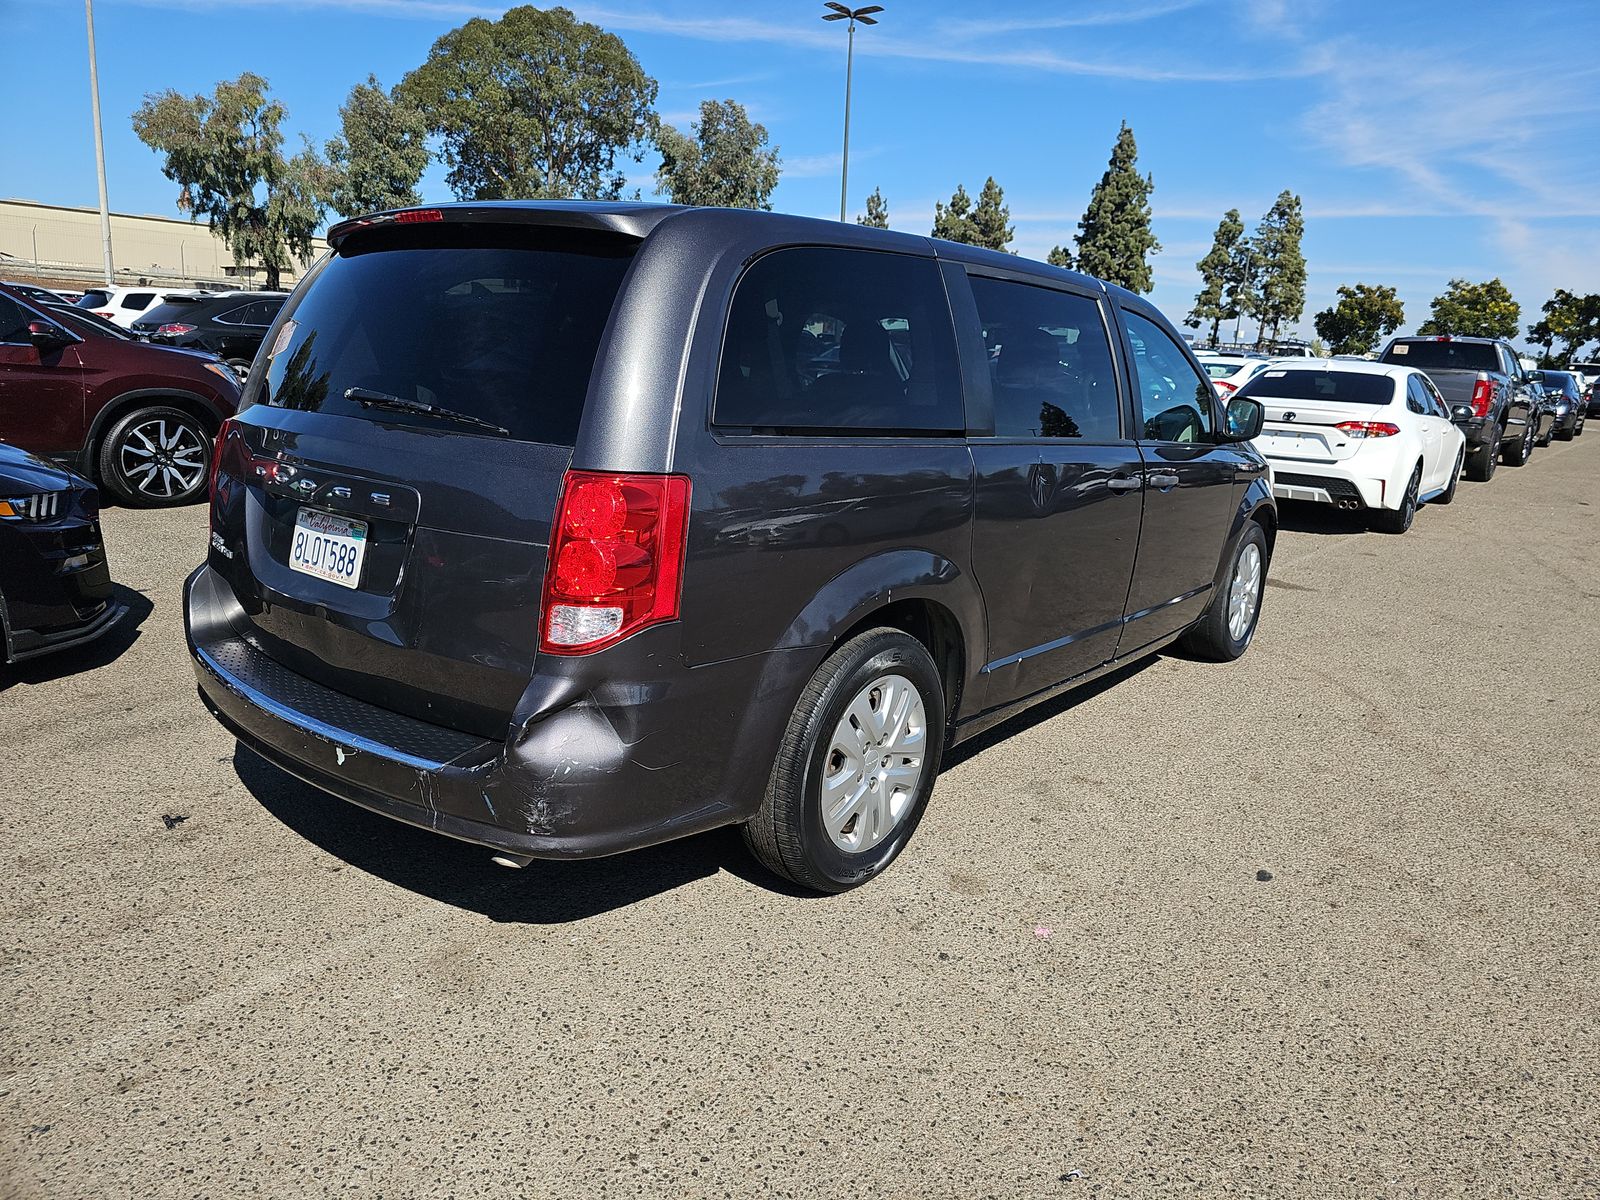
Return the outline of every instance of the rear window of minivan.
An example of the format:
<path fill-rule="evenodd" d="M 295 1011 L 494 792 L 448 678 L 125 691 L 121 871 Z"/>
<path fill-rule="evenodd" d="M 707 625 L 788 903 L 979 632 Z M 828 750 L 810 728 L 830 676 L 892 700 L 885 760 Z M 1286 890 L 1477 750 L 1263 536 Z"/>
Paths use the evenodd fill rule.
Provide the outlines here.
<path fill-rule="evenodd" d="M 252 402 L 437 430 L 453 426 L 425 415 L 362 406 L 345 394 L 352 387 L 446 409 L 507 429 L 516 440 L 574 445 L 598 346 L 637 243 L 635 239 L 565 230 L 449 223 L 422 229 L 356 235 L 324 263 L 272 338 L 267 369 Z"/>

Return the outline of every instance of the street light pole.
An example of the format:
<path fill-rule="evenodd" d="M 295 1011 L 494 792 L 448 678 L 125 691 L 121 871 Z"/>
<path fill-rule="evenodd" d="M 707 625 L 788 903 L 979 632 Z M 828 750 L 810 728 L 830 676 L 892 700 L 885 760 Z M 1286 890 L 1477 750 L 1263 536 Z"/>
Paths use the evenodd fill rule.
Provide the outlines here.
<path fill-rule="evenodd" d="M 851 95 L 851 85 L 853 70 L 853 34 L 858 21 L 865 26 L 878 23 L 872 14 L 884 11 L 881 5 L 872 5 L 853 10 L 833 0 L 827 0 L 825 7 L 832 10 L 821 17 L 826 21 L 848 20 L 847 65 L 845 98 L 841 179 L 840 222 L 847 221 L 848 165 Z"/>
<path fill-rule="evenodd" d="M 98 174 L 99 206 L 105 277 L 108 286 L 114 284 L 114 271 L 107 185 L 98 81 L 93 8 L 93 0 L 85 0 L 88 35 L 88 52 L 95 148 Z"/>

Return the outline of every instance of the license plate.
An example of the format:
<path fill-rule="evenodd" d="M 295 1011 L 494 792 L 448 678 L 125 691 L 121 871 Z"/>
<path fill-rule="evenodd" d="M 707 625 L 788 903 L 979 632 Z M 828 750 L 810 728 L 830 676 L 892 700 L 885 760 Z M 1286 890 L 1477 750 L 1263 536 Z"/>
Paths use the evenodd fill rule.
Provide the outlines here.
<path fill-rule="evenodd" d="M 298 510 L 288 563 L 292 570 L 329 581 L 351 589 L 358 588 L 366 544 L 367 522 L 348 519 L 308 508 Z"/>

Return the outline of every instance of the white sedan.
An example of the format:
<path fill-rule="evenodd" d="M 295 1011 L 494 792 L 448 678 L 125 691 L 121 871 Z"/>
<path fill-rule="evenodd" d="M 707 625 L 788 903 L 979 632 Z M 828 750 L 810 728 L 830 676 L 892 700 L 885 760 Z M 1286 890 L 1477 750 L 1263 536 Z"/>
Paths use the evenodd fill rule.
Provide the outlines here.
<path fill-rule="evenodd" d="M 1199 356 L 1199 361 L 1211 379 L 1220 397 L 1226 402 L 1239 387 L 1272 364 L 1266 357 L 1250 357 L 1239 355 L 1225 355 L 1212 353 Z"/>
<path fill-rule="evenodd" d="M 1266 411 L 1263 431 L 1254 443 L 1272 466 L 1274 492 L 1278 498 L 1331 504 L 1347 511 L 1367 511 L 1374 529 L 1402 534 L 1411 526 L 1417 507 L 1426 502 L 1448 503 L 1453 499 L 1465 456 L 1465 436 L 1452 420 L 1451 408 L 1424 373 L 1409 367 L 1353 361 L 1308 360 L 1303 364 L 1278 361 L 1246 384 L 1237 395 L 1259 401 Z"/>

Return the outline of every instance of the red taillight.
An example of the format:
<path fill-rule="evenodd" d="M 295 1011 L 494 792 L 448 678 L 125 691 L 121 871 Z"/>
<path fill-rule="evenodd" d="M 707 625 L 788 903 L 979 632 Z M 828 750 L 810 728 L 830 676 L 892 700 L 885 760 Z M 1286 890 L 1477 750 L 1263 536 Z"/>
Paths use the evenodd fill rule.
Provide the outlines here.
<path fill-rule="evenodd" d="M 1337 424 L 1335 428 L 1353 439 L 1389 437 L 1401 433 L 1400 427 L 1391 423 L 1382 422 L 1350 421 Z"/>
<path fill-rule="evenodd" d="M 1471 400 L 1472 409 L 1475 416 L 1480 418 L 1488 415 L 1494 392 L 1493 382 L 1484 374 L 1480 373 L 1479 379 L 1475 382 Z"/>
<path fill-rule="evenodd" d="M 109 319 L 113 318 L 115 314 L 115 310 L 91 310 L 97 315 Z"/>
<path fill-rule="evenodd" d="M 208 486 L 208 495 L 211 501 L 215 502 L 217 482 L 225 441 L 234 424 L 234 419 L 230 417 L 223 421 L 218 431 L 215 441 L 209 469 Z"/>
<path fill-rule="evenodd" d="M 393 220 L 397 223 L 428 223 L 444 221 L 442 211 L 435 209 L 420 209 L 418 210 L 408 210 L 397 213 Z"/>
<path fill-rule="evenodd" d="M 1213 383 L 1219 397 L 1225 400 L 1234 393 L 1238 389 L 1237 385 L 1221 380 L 1214 380 Z"/>
<path fill-rule="evenodd" d="M 541 651 L 556 654 L 584 654 L 609 646 L 645 627 L 678 618 L 690 497 L 690 479 L 674 475 L 608 474 L 570 470 L 565 476 L 551 536 L 542 607 Z"/>
<path fill-rule="evenodd" d="M 156 331 L 158 334 L 181 335 L 194 331 L 197 327 L 191 324 L 179 323 L 162 324 Z"/>

